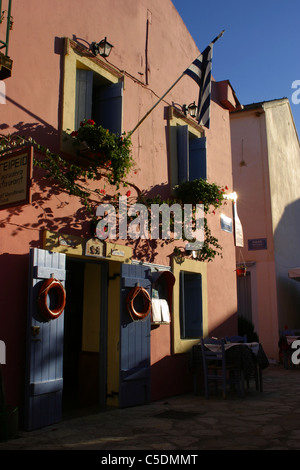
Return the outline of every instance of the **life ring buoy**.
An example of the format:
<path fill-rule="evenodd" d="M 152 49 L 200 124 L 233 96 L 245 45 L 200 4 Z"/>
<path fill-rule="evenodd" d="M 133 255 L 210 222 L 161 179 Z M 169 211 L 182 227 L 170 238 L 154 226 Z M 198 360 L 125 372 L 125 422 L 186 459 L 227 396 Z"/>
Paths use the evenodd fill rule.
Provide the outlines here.
<path fill-rule="evenodd" d="M 65 307 L 66 301 L 66 293 L 64 288 L 60 281 L 53 278 L 49 278 L 43 283 L 39 292 L 38 299 L 38 305 L 41 312 L 45 318 L 50 319 L 55 319 L 59 317 L 62 313 Z M 47 303 L 47 296 L 50 290 L 54 290 L 57 295 L 57 304 L 55 308 L 50 309 Z"/>
<path fill-rule="evenodd" d="M 139 286 L 135 286 L 137 287 L 132 288 L 128 294 L 126 300 L 126 304 L 128 312 L 134 321 L 135 320 L 142 320 L 146 318 L 149 314 L 151 309 L 151 300 L 150 296 L 148 292 L 145 288 Z M 134 301 L 138 295 L 142 295 L 143 305 L 142 311 L 138 312 L 135 308 L 134 305 Z"/>

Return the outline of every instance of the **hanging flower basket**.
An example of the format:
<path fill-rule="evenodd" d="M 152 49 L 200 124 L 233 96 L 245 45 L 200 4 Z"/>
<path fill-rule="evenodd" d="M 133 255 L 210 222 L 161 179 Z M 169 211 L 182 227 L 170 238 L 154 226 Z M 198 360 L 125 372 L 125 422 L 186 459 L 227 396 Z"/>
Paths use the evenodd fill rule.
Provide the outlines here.
<path fill-rule="evenodd" d="M 236 269 L 237 277 L 242 277 L 246 276 L 246 267 L 240 267 Z"/>
<path fill-rule="evenodd" d="M 100 125 L 97 125 L 93 120 L 89 119 L 81 122 L 78 130 L 71 132 L 70 136 L 72 137 L 74 146 L 76 145 L 81 161 L 85 159 L 85 163 L 81 162 L 81 166 L 86 167 L 99 167 L 106 170 L 108 179 L 110 183 L 118 186 L 123 178 L 127 176 L 134 164 L 131 153 L 131 141 L 130 136 L 124 134 L 120 136 L 111 132 Z"/>
<path fill-rule="evenodd" d="M 215 209 L 220 208 L 225 200 L 225 192 L 229 188 L 226 186 L 222 187 L 214 183 L 210 183 L 204 179 L 200 178 L 190 181 L 186 181 L 181 183 L 174 187 L 175 197 L 184 203 L 192 204 L 194 205 L 199 204 L 203 204 L 206 214 L 212 206 Z"/>

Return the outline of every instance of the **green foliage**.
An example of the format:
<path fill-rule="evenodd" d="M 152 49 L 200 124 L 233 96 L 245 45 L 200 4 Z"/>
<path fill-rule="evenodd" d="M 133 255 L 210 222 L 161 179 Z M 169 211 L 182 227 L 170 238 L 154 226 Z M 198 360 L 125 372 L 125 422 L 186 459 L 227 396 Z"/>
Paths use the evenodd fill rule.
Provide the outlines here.
<path fill-rule="evenodd" d="M 107 177 L 110 184 L 114 185 L 118 188 L 122 180 L 126 177 L 133 166 L 133 160 L 131 154 L 131 139 L 129 135 L 125 135 L 119 136 L 102 127 L 101 125 L 97 125 L 92 119 L 81 121 L 79 130 L 70 133 L 74 145 L 83 157 L 88 151 L 90 158 L 92 154 L 92 160 L 87 160 L 90 171 L 95 172 L 95 169 L 104 168 L 107 170 Z"/>
<path fill-rule="evenodd" d="M 182 204 L 191 204 L 195 206 L 198 204 L 203 204 L 204 212 L 208 213 L 211 208 L 214 215 L 216 209 L 222 206 L 225 200 L 225 190 L 229 190 L 226 185 L 224 188 L 214 183 L 210 183 L 206 180 L 201 178 L 181 183 L 174 188 L 175 196 L 180 200 Z M 208 225 L 206 216 L 204 219 L 204 233 L 205 237 L 202 249 L 197 252 L 196 257 L 199 261 L 211 261 L 217 256 L 222 256 L 222 248 L 218 241 L 218 239 L 212 235 L 211 231 Z"/>
<path fill-rule="evenodd" d="M 70 135 L 73 143 L 84 160 L 86 154 L 86 165 L 76 165 L 66 160 L 59 155 L 52 152 L 32 139 L 18 136 L 2 136 L 0 140 L 0 155 L 12 150 L 19 146 L 32 145 L 43 157 L 34 158 L 34 165 L 45 170 L 47 178 L 51 179 L 63 190 L 81 199 L 82 203 L 96 224 L 97 221 L 94 212 L 94 204 L 91 199 L 91 194 L 102 201 L 106 190 L 90 189 L 87 180 L 98 180 L 104 177 L 116 188 L 114 196 L 108 197 L 108 201 L 118 209 L 118 202 L 117 198 L 120 185 L 127 186 L 126 177 L 134 165 L 130 150 L 131 146 L 131 140 L 129 135 L 120 137 L 97 125 L 91 120 L 84 120 L 77 131 L 73 131 Z M 197 204 L 203 204 L 205 213 L 213 212 L 224 203 L 227 187 L 223 188 L 215 184 L 202 179 L 179 184 L 174 188 L 175 196 L 164 201 L 160 195 L 150 198 L 140 191 L 136 202 L 146 205 L 148 209 L 150 223 L 151 225 L 151 204 L 180 204 L 183 211 L 185 204 L 192 204 L 194 217 L 191 227 L 194 231 L 196 222 L 195 213 Z M 201 250 L 197 251 L 196 258 L 201 261 L 212 261 L 217 255 L 222 256 L 222 249 L 217 240 L 212 234 L 205 216 L 204 221 L 204 242 Z M 186 252 L 176 249 L 175 254 L 178 258 L 186 256 Z M 174 217 L 170 218 L 170 231 L 172 234 L 174 227 Z M 184 239 L 184 219 L 182 225 L 182 233 Z M 125 195 L 130 196 L 130 190 Z"/>
<path fill-rule="evenodd" d="M 180 204 L 183 212 L 184 204 L 191 204 L 193 207 L 193 222 L 192 229 L 195 230 L 196 223 L 195 214 L 197 204 L 203 204 L 205 214 L 212 208 L 212 213 L 224 203 L 225 199 L 225 191 L 228 187 L 223 188 L 214 183 L 210 183 L 203 179 L 198 179 L 192 181 L 184 182 L 178 185 L 174 188 L 175 198 L 171 199 L 163 200 L 160 195 L 152 198 L 148 198 L 142 195 L 138 201 L 147 206 L 150 210 L 151 204 L 157 204 L 162 205 L 164 202 L 170 206 L 173 204 Z M 200 261 L 211 261 L 217 256 L 222 256 L 222 248 L 217 239 L 212 234 L 205 216 L 204 221 L 204 240 L 202 248 L 196 252 L 196 258 Z M 186 254 L 176 247 L 173 253 L 177 260 L 182 259 Z M 170 231 L 172 232 L 174 228 L 174 220 L 171 216 L 170 223 Z M 184 230 L 181 231 L 184 235 Z"/>
<path fill-rule="evenodd" d="M 241 336 L 247 335 L 247 341 L 250 342 L 259 342 L 259 338 L 255 330 L 254 326 L 252 322 L 246 318 L 242 316 L 238 316 L 238 334 Z"/>
<path fill-rule="evenodd" d="M 176 198 L 180 200 L 184 203 L 194 204 L 192 205 L 200 204 L 204 204 L 204 211 L 207 213 L 212 205 L 216 209 L 221 206 L 224 201 L 225 189 L 229 189 L 227 187 L 223 188 L 214 183 L 210 183 L 205 180 L 201 178 L 190 181 L 184 182 L 178 185 L 174 188 Z"/>

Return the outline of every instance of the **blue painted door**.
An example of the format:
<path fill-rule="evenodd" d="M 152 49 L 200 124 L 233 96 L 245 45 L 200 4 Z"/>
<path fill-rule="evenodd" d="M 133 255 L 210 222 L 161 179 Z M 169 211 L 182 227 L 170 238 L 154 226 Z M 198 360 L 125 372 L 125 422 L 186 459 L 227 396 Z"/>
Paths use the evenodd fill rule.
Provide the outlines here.
<path fill-rule="evenodd" d="M 134 287 L 138 285 L 147 289 L 151 297 L 151 282 L 149 278 L 150 271 L 147 267 L 140 265 L 131 265 L 123 264 L 121 271 L 121 302 L 120 309 L 121 313 L 120 332 L 120 375 L 119 398 L 119 405 L 121 408 L 149 403 L 150 399 L 150 329 L 151 325 L 150 320 L 150 314 L 143 320 L 134 321 L 126 310 L 126 298 L 130 290 Z"/>
<path fill-rule="evenodd" d="M 66 254 L 57 253 L 35 248 L 30 250 L 29 290 L 27 336 L 25 408 L 24 426 L 25 430 L 34 430 L 60 421 L 62 410 L 63 368 L 64 312 L 57 319 L 47 320 L 43 318 L 38 308 L 37 301 L 39 290 L 44 281 L 52 276 L 61 281 L 65 286 L 66 269 L 65 271 Z"/>

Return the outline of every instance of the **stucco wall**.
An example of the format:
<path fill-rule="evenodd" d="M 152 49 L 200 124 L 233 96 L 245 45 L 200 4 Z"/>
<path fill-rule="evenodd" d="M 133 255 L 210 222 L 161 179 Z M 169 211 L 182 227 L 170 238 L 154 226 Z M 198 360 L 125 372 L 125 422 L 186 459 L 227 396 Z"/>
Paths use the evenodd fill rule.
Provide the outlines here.
<path fill-rule="evenodd" d="M 288 278 L 288 269 L 300 266 L 300 247 L 299 240 L 300 222 L 299 218 L 300 198 L 300 174 L 299 169 L 300 157 L 299 141 L 288 99 L 264 105 L 266 114 L 268 147 L 269 151 L 270 182 L 272 207 L 272 217 L 274 237 L 274 252 L 276 267 L 279 324 L 280 330 L 286 325 L 290 328 L 298 328 L 300 322 L 299 318 L 300 296 L 300 286 L 298 282 Z"/>
<path fill-rule="evenodd" d="M 244 248 L 237 248 L 237 262 L 246 262 L 252 265 L 250 274 L 252 281 L 251 285 L 252 301 L 252 320 L 268 357 L 276 359 L 278 355 L 278 336 L 277 303 L 273 241 L 272 218 L 270 196 L 269 169 L 267 147 L 265 114 L 259 106 L 258 109 L 244 111 L 231 114 L 231 134 L 233 161 L 234 186 L 238 195 L 237 204 L 237 210 L 243 227 L 244 237 Z M 248 251 L 248 240 L 267 238 L 267 250 Z"/>
<path fill-rule="evenodd" d="M 13 61 L 12 77 L 6 81 L 6 103 L 0 109 L 3 132 L 30 135 L 40 143 L 48 146 L 54 151 L 59 151 L 63 112 L 65 49 L 64 37 L 71 38 L 87 48 L 93 41 L 99 41 L 105 36 L 115 46 L 107 62 L 124 75 L 123 131 L 130 131 L 140 119 L 198 55 L 199 51 L 170 0 L 112 0 L 108 2 L 87 0 L 84 4 L 78 0 L 46 0 L 42 2 L 14 0 L 13 5 L 14 28 L 11 33 L 9 54 Z M 5 276 L 4 288 L 1 292 L 1 309 L 5 313 L 1 320 L 1 338 L 7 345 L 7 365 L 5 371 L 8 395 L 13 403 L 20 403 L 23 390 L 23 382 L 27 304 L 28 254 L 30 247 L 43 247 L 43 231 L 60 232 L 86 238 L 90 237 L 90 220 L 82 211 L 82 207 L 77 198 L 63 193 L 53 183 L 40 178 L 41 174 L 35 168 L 32 185 L 32 204 L 1 211 L 1 246 L 0 267 Z M 199 88 L 187 75 L 176 86 L 133 135 L 133 157 L 139 170 L 130 180 L 141 189 L 160 192 L 163 196 L 170 193 L 167 127 L 167 107 L 173 103 L 188 104 L 197 99 Z M 220 231 L 220 211 L 209 217 L 212 231 L 223 246 L 223 256 L 208 264 L 208 331 L 218 334 L 235 333 L 236 321 L 235 253 L 232 234 Z M 221 106 L 215 89 L 212 105 L 211 128 L 207 133 L 208 149 L 208 179 L 233 190 L 228 111 Z M 170 326 L 152 333 L 151 344 L 155 364 L 169 358 L 171 337 Z M 147 243 L 140 246 L 146 260 L 170 266 L 170 254 L 173 249 L 167 246 L 144 252 L 150 248 Z M 232 218 L 232 208 L 229 203 L 222 211 Z M 162 335 L 167 342 L 162 348 Z M 18 297 L 14 294 L 18 285 Z M 112 343 L 116 346 L 115 337 Z"/>

